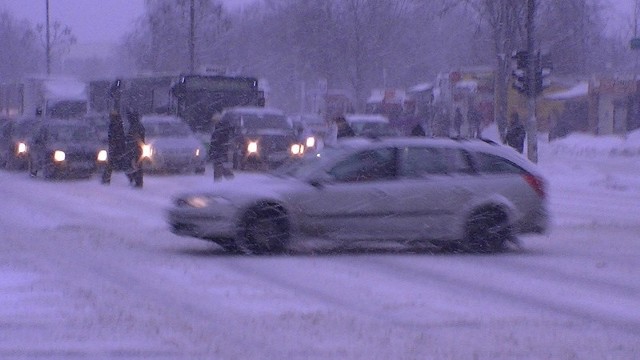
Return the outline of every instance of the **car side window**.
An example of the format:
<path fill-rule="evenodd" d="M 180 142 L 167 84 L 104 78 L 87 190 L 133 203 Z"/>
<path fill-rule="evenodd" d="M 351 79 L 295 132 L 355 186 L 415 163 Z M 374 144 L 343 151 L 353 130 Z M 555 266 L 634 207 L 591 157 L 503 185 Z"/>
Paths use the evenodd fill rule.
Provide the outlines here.
<path fill-rule="evenodd" d="M 521 174 L 525 171 L 515 164 L 508 160 L 499 156 L 491 154 L 483 153 L 476 153 L 474 156 L 476 168 L 478 172 L 487 174 Z"/>
<path fill-rule="evenodd" d="M 381 149 L 365 150 L 352 155 L 335 165 L 328 173 L 339 182 L 363 182 L 390 179 L 396 177 L 396 152 L 394 148 L 383 148 Z"/>
<path fill-rule="evenodd" d="M 407 177 L 421 177 L 431 175 L 442 175 L 456 173 L 473 173 L 472 169 L 464 154 L 458 149 L 435 147 L 408 147 L 401 150 L 403 151 L 401 175 Z"/>

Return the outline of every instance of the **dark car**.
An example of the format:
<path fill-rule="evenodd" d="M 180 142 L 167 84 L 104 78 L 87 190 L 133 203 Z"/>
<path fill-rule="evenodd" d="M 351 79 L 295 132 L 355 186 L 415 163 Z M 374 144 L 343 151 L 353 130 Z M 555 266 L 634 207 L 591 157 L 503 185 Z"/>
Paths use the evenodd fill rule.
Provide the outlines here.
<path fill-rule="evenodd" d="M 99 166 L 107 160 L 107 152 L 104 144 L 100 143 L 93 127 L 89 124 L 80 120 L 61 120 L 45 119 L 36 130 L 31 141 L 29 155 L 29 172 L 33 176 L 40 174 L 45 178 L 51 178 L 65 175 L 69 176 L 88 177 L 95 173 Z"/>
<path fill-rule="evenodd" d="M 297 135 L 293 127 L 283 112 L 277 109 L 246 107 L 238 107 L 225 111 L 222 115 L 220 123 L 231 128 L 231 154 L 234 169 L 273 169 L 292 157 L 302 155 L 304 148 L 299 142 Z"/>
<path fill-rule="evenodd" d="M 12 170 L 26 170 L 28 162 L 28 153 L 29 149 L 28 142 L 39 122 L 37 118 L 20 118 L 16 119 L 8 119 L 0 123 L 0 166 Z"/>

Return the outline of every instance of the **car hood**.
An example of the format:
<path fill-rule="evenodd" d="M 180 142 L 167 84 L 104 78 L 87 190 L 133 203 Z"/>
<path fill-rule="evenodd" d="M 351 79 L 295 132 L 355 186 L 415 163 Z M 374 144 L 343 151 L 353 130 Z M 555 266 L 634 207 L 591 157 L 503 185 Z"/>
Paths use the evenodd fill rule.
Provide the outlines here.
<path fill-rule="evenodd" d="M 153 145 L 155 148 L 162 149 L 187 149 L 192 150 L 199 147 L 202 147 L 202 145 L 196 138 L 190 137 L 151 137 L 145 139 L 145 143 Z"/>
<path fill-rule="evenodd" d="M 250 136 L 287 136 L 294 137 L 294 133 L 292 130 L 286 129 L 254 129 L 246 131 L 245 135 Z"/>
<path fill-rule="evenodd" d="M 57 142 L 53 142 L 46 147 L 52 150 L 61 150 L 67 152 L 97 151 L 102 149 L 106 149 L 106 146 L 100 144 L 96 142 L 81 142 L 77 143 Z"/>
<path fill-rule="evenodd" d="M 198 191 L 180 194 L 178 198 L 187 196 L 200 195 L 212 195 L 227 199 L 237 207 L 244 207 L 253 203 L 257 200 L 272 200 L 287 203 L 287 195 L 300 189 L 312 187 L 311 185 L 295 178 L 287 178 L 279 177 L 267 174 L 237 174 L 233 179 L 215 182 L 213 189 L 205 189 Z"/>

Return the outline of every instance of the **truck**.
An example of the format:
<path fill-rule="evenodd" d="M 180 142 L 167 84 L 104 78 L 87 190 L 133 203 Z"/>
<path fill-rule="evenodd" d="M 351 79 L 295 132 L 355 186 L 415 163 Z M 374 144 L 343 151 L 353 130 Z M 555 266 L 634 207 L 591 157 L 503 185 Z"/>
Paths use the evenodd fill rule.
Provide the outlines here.
<path fill-rule="evenodd" d="M 63 119 L 76 118 L 86 115 L 88 110 L 88 97 L 86 83 L 73 78 L 44 76 L 27 77 L 22 81 L 23 86 L 22 91 L 22 115 L 32 115 Z"/>
<path fill-rule="evenodd" d="M 264 91 L 259 90 L 257 78 L 248 77 L 200 74 L 150 74 L 114 79 L 99 79 L 89 82 L 89 90 L 90 108 L 92 112 L 104 113 L 110 111 L 114 108 L 114 95 L 117 91 L 120 100 L 119 111 L 123 113 L 134 111 L 140 115 L 161 114 L 179 116 L 196 132 L 207 133 L 211 132 L 216 119 L 225 109 L 238 106 L 250 106 L 265 107 Z"/>

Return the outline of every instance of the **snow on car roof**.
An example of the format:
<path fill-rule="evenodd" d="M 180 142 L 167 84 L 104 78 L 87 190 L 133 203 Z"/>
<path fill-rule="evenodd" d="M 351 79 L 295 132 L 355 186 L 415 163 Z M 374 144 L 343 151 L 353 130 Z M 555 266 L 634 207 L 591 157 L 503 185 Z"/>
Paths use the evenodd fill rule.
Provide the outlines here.
<path fill-rule="evenodd" d="M 176 121 L 183 122 L 181 121 L 183 120 L 178 117 L 170 115 L 144 115 L 140 118 L 142 122 L 155 122 L 172 121 Z"/>
<path fill-rule="evenodd" d="M 387 123 L 390 121 L 385 116 L 376 114 L 349 114 L 344 116 L 348 123 L 358 122 L 370 122 Z"/>
<path fill-rule="evenodd" d="M 225 110 L 224 112 L 231 112 L 243 114 L 266 115 L 264 114 L 275 115 L 280 115 L 284 116 L 284 111 L 275 108 L 261 107 L 235 107 L 230 109 Z"/>

